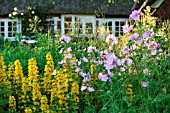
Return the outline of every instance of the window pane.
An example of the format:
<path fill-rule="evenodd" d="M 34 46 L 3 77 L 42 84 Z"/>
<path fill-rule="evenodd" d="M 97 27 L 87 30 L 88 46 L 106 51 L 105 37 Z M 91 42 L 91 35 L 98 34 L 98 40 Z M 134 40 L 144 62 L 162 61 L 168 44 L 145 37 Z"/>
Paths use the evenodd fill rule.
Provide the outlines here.
<path fill-rule="evenodd" d="M 64 24 L 65 28 L 72 28 L 72 23 L 66 22 Z"/>
<path fill-rule="evenodd" d="M 119 27 L 116 27 L 115 31 L 119 31 Z"/>
<path fill-rule="evenodd" d="M 110 21 L 108 24 L 108 26 L 112 26 L 112 22 Z"/>
<path fill-rule="evenodd" d="M 4 33 L 0 33 L 0 35 L 4 37 L 5 36 Z"/>
<path fill-rule="evenodd" d="M 119 21 L 116 21 L 115 24 L 117 26 L 119 26 Z"/>
<path fill-rule="evenodd" d="M 4 32 L 4 27 L 1 27 L 0 30 L 2 32 Z"/>
<path fill-rule="evenodd" d="M 86 28 L 88 28 L 92 29 L 92 23 L 86 23 Z"/>
<path fill-rule="evenodd" d="M 119 36 L 119 32 L 116 32 L 115 35 L 117 38 Z"/>
<path fill-rule="evenodd" d="M 72 31 L 72 29 L 65 29 L 65 34 L 71 33 Z"/>
<path fill-rule="evenodd" d="M 72 22 L 72 17 L 66 17 L 65 16 L 64 21 L 71 22 Z"/>
<path fill-rule="evenodd" d="M 121 21 L 120 23 L 120 27 L 121 26 L 125 25 L 125 21 Z"/>
<path fill-rule="evenodd" d="M 4 26 L 4 22 L 0 22 L 0 26 Z"/>

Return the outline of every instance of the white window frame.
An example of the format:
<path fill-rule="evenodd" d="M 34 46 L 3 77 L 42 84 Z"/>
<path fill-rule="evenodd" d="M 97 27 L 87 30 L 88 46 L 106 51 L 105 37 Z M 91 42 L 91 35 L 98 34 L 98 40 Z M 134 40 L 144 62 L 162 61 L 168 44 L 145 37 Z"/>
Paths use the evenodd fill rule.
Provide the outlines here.
<path fill-rule="evenodd" d="M 128 22 L 128 18 L 98 18 L 95 20 L 99 22 L 99 26 L 101 26 L 105 23 L 108 22 L 112 22 L 112 29 L 111 33 L 115 36 L 116 36 L 116 31 L 115 33 L 116 29 L 116 24 L 114 24 L 118 21 L 119 22 L 124 21 L 125 23 Z M 119 34 L 120 36 L 120 31 L 122 31 L 122 25 L 121 27 L 119 23 Z M 108 28 L 108 26 L 105 27 Z"/>
<path fill-rule="evenodd" d="M 87 18 L 91 18 L 92 27 L 92 31 L 94 31 L 96 24 L 96 19 L 95 15 L 70 15 L 64 14 L 66 15 L 61 15 L 61 32 L 64 33 L 65 33 L 65 29 L 64 18 L 67 17 L 71 17 L 72 20 L 71 21 L 72 26 L 71 30 L 74 34 L 75 17 L 82 18 L 82 31 L 83 29 L 82 34 L 85 35 L 86 31 L 85 32 L 86 29 L 86 23 L 89 23 L 87 22 L 86 21 Z"/>
<path fill-rule="evenodd" d="M 21 33 L 21 28 L 22 30 L 21 25 L 21 20 L 17 19 L 16 19 L 2 18 L 4 19 L 0 19 L 0 22 L 4 22 L 4 40 L 8 39 L 12 41 L 13 41 L 17 38 L 15 36 L 11 36 L 13 37 L 9 36 L 8 32 L 10 31 L 8 31 L 9 25 L 8 27 L 8 22 L 16 22 L 16 33 Z M 1 30 L 0 32 L 1 34 Z"/>

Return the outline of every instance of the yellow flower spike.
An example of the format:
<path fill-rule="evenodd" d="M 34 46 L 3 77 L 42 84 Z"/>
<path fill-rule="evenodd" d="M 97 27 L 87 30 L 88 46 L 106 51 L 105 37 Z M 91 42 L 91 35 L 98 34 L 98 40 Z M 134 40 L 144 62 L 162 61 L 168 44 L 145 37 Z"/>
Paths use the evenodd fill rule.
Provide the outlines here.
<path fill-rule="evenodd" d="M 132 84 L 129 84 L 127 85 L 126 94 L 130 95 L 129 96 L 130 101 L 132 101 L 133 97 L 132 99 L 133 92 L 132 88 Z"/>
<path fill-rule="evenodd" d="M 25 111 L 25 113 L 32 113 L 32 109 L 31 108 L 27 108 L 23 111 Z"/>

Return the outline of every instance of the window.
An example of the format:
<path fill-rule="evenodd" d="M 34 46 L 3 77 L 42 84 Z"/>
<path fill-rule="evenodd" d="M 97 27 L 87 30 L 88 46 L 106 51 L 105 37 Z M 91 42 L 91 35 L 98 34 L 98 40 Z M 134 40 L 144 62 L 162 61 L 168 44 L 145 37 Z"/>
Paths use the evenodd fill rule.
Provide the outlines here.
<path fill-rule="evenodd" d="M 8 39 L 13 40 L 15 39 L 17 32 L 18 34 L 21 30 L 21 22 L 17 19 L 12 20 L 10 19 L 0 19 L 0 35 L 4 37 L 4 40 Z"/>
<path fill-rule="evenodd" d="M 118 38 L 118 36 L 123 34 L 122 26 L 126 24 L 126 21 L 128 21 L 128 19 L 105 19 L 99 18 L 101 19 L 97 19 L 96 22 L 96 24 L 97 22 L 99 26 L 104 25 L 106 28 L 107 29 L 111 32 L 110 33 L 114 34 L 116 38 L 117 36 Z"/>
<path fill-rule="evenodd" d="M 83 34 L 92 34 L 95 27 L 95 16 L 90 16 L 74 15 L 62 15 L 62 23 L 64 23 L 62 27 L 62 33 L 68 34 L 68 33 Z"/>

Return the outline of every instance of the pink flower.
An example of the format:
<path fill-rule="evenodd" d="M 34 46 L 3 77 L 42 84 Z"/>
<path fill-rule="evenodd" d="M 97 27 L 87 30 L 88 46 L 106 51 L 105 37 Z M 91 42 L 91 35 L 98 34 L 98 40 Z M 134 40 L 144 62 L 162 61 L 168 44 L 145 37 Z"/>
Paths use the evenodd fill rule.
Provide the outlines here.
<path fill-rule="evenodd" d="M 123 72 L 126 70 L 125 67 L 121 67 L 120 70 Z"/>
<path fill-rule="evenodd" d="M 56 75 L 56 69 L 55 69 L 52 74 L 52 75 Z"/>
<path fill-rule="evenodd" d="M 124 33 L 129 32 L 132 30 L 133 30 L 133 26 L 131 25 L 129 26 L 128 24 L 124 24 L 126 25 L 122 26 L 123 30 Z"/>
<path fill-rule="evenodd" d="M 141 12 L 136 10 L 132 11 L 132 13 L 130 14 L 130 18 L 136 21 L 137 20 L 139 19 Z"/>
<path fill-rule="evenodd" d="M 109 43 L 111 40 L 113 44 L 118 44 L 118 40 L 117 39 L 113 34 L 109 34 L 106 38 L 106 43 Z"/>
<path fill-rule="evenodd" d="M 83 61 L 86 62 L 88 62 L 88 59 L 84 57 L 83 56 Z"/>
<path fill-rule="evenodd" d="M 62 54 L 63 53 L 63 49 L 65 48 L 61 48 L 59 52 L 57 53 Z"/>
<path fill-rule="evenodd" d="M 65 64 L 66 62 L 67 61 L 63 60 L 59 62 L 57 63 L 59 64 Z"/>
<path fill-rule="evenodd" d="M 68 49 L 67 47 L 67 52 L 71 52 L 72 50 L 70 46 Z"/>
<path fill-rule="evenodd" d="M 145 74 L 149 74 L 149 70 L 147 68 L 143 70 L 144 75 Z"/>
<path fill-rule="evenodd" d="M 156 49 L 152 51 L 151 50 L 151 55 L 156 55 L 157 52 Z"/>
<path fill-rule="evenodd" d="M 147 87 L 149 83 L 150 82 L 143 82 L 141 84 L 143 87 Z"/>
<path fill-rule="evenodd" d="M 93 51 L 93 47 L 91 46 L 89 46 L 87 52 L 90 53 Z"/>
<path fill-rule="evenodd" d="M 162 58 L 158 57 L 155 59 L 159 60 Z"/>
<path fill-rule="evenodd" d="M 70 59 L 72 58 L 72 54 L 69 54 L 65 56 L 65 58 Z"/>
<path fill-rule="evenodd" d="M 70 42 L 70 38 L 67 36 L 63 35 L 60 39 L 60 41 L 65 41 L 63 42 L 69 43 Z"/>
<path fill-rule="evenodd" d="M 80 72 L 80 68 L 76 68 L 75 72 Z"/>
<path fill-rule="evenodd" d="M 164 51 L 161 49 L 159 49 L 159 52 L 162 53 Z"/>
<path fill-rule="evenodd" d="M 98 74 L 98 79 L 102 80 L 100 81 L 105 81 L 105 83 L 108 79 L 107 75 L 104 75 L 101 73 Z"/>

